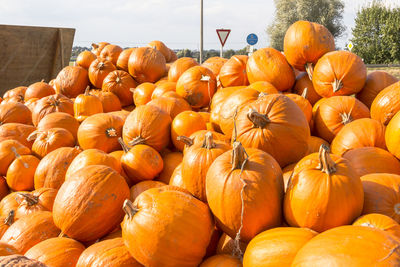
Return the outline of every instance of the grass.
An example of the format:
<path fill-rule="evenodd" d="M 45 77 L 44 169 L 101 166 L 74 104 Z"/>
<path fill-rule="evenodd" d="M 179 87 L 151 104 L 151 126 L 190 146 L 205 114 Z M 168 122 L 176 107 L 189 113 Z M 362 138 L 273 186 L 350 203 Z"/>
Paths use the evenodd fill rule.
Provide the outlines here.
<path fill-rule="evenodd" d="M 385 68 L 368 68 L 368 73 L 379 70 L 382 71 L 384 71 L 394 76 L 400 80 L 400 68 L 398 67 L 396 68 L 392 67 L 389 67 Z"/>

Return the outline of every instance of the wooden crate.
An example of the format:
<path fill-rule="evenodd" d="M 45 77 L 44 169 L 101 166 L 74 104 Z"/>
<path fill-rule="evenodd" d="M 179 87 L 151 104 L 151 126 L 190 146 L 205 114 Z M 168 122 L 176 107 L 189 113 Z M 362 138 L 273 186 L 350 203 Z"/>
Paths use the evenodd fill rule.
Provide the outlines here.
<path fill-rule="evenodd" d="M 23 85 L 27 86 L 43 79 L 47 82 L 56 77 L 57 73 L 65 66 L 69 64 L 75 31 L 75 29 L 69 28 L 36 27 L 28 26 L 0 25 L 0 97 L 7 90 Z"/>

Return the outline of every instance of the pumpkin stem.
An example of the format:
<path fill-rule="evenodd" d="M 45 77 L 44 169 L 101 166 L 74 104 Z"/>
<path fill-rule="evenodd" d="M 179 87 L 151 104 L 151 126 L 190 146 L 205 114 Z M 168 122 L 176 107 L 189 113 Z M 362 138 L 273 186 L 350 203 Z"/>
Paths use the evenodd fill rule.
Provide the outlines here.
<path fill-rule="evenodd" d="M 87 86 L 84 92 L 85 97 L 86 96 L 87 96 L 91 95 L 89 94 L 90 86 Z"/>
<path fill-rule="evenodd" d="M 177 139 L 177 141 L 183 142 L 185 145 L 189 146 L 189 147 L 193 145 L 194 141 L 192 138 L 185 136 L 178 136 Z"/>
<path fill-rule="evenodd" d="M 120 144 L 122 148 L 125 153 L 129 152 L 130 148 L 123 140 L 121 136 L 120 138 L 119 136 L 118 141 Z"/>
<path fill-rule="evenodd" d="M 307 87 L 305 88 L 304 89 L 301 95 L 303 98 L 307 99 L 308 93 L 308 88 Z"/>
<path fill-rule="evenodd" d="M 124 211 L 128 217 L 128 219 L 132 219 L 135 214 L 139 211 L 136 207 L 134 207 L 133 203 L 128 199 L 126 199 L 123 204 L 123 209 Z"/>
<path fill-rule="evenodd" d="M 11 210 L 8 214 L 4 221 L 4 225 L 5 224 L 9 226 L 14 223 L 15 211 L 13 210 Z"/>
<path fill-rule="evenodd" d="M 259 99 L 263 97 L 269 95 L 265 92 L 261 92 L 260 94 L 259 92 L 258 99 Z"/>
<path fill-rule="evenodd" d="M 351 113 L 341 113 L 340 115 L 342 119 L 342 123 L 345 125 L 353 121 L 353 119 L 351 115 Z"/>
<path fill-rule="evenodd" d="M 267 124 L 271 122 L 267 116 L 263 114 L 258 113 L 255 109 L 250 109 L 248 113 L 247 114 L 247 118 L 253 123 L 255 128 L 264 128 Z"/>
<path fill-rule="evenodd" d="M 94 43 L 93 43 L 90 45 L 94 48 L 92 49 L 96 49 L 100 46 Z"/>
<path fill-rule="evenodd" d="M 115 80 L 116 83 L 120 83 L 121 81 L 121 79 L 118 75 L 117 78 Z"/>
<path fill-rule="evenodd" d="M 246 152 L 244 148 L 240 142 L 237 141 L 233 143 L 232 156 L 231 160 L 232 166 L 232 170 L 238 169 L 242 169 L 244 165 L 247 161 L 248 157 Z"/>
<path fill-rule="evenodd" d="M 343 84 L 342 81 L 335 78 L 334 82 L 332 83 L 333 91 L 334 93 L 338 91 L 342 88 L 343 88 Z"/>
<path fill-rule="evenodd" d="M 306 66 L 304 66 L 306 71 L 308 75 L 310 80 L 312 81 L 313 71 L 313 64 L 310 62 L 309 62 L 304 65 Z"/>
<path fill-rule="evenodd" d="M 394 209 L 395 213 L 399 215 L 400 213 L 400 203 L 396 203 L 394 206 Z"/>
<path fill-rule="evenodd" d="M 212 132 L 208 131 L 205 135 L 205 137 L 202 147 L 207 149 L 211 149 L 216 147 L 216 145 L 214 141 L 213 142 L 213 137 Z"/>
<path fill-rule="evenodd" d="M 111 127 L 111 128 L 106 129 L 106 133 L 107 137 L 117 137 L 117 132 L 115 128 Z"/>
<path fill-rule="evenodd" d="M 336 164 L 332 159 L 329 154 L 329 149 L 326 145 L 322 144 L 320 148 L 319 153 L 320 164 L 319 165 L 317 168 L 321 170 L 323 172 L 329 175 L 336 172 Z"/>
<path fill-rule="evenodd" d="M 41 82 L 45 82 L 45 80 L 43 79 L 41 79 Z"/>
<path fill-rule="evenodd" d="M 134 146 L 140 144 L 145 144 L 146 139 L 145 139 L 140 136 L 135 137 L 132 141 L 131 141 L 127 144 L 130 146 Z"/>
<path fill-rule="evenodd" d="M 66 236 L 65 233 L 64 233 L 61 231 L 58 237 L 65 237 Z"/>
<path fill-rule="evenodd" d="M 104 66 L 105 66 L 104 62 L 99 62 L 98 66 L 97 66 L 99 70 L 103 70 Z"/>
<path fill-rule="evenodd" d="M 37 204 L 38 202 L 38 197 L 36 196 L 34 196 L 30 194 L 22 193 L 18 193 L 19 196 L 23 197 L 26 202 L 27 202 L 28 206 L 32 206 Z"/>
<path fill-rule="evenodd" d="M 38 131 L 33 131 L 27 138 L 26 140 L 29 142 L 36 140 L 38 135 Z"/>

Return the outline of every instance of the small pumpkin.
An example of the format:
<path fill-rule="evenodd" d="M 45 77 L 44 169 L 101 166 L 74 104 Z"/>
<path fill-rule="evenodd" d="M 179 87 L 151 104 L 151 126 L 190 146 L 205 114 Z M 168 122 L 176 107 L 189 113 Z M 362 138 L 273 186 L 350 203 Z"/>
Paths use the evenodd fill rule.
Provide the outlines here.
<path fill-rule="evenodd" d="M 248 59 L 248 55 L 233 55 L 221 68 L 219 74 L 219 79 L 223 87 L 238 86 L 245 86 L 249 84 L 248 78 L 247 77 L 246 66 Z"/>
<path fill-rule="evenodd" d="M 53 95 L 55 92 L 54 88 L 42 80 L 41 82 L 37 82 L 30 85 L 27 89 L 25 93 L 24 100 L 26 101 L 33 98 L 42 98 L 46 96 Z"/>
<path fill-rule="evenodd" d="M 91 52 L 87 50 L 83 51 L 77 56 L 76 63 L 77 65 L 86 69 L 88 69 L 90 65 L 97 57 L 96 55 Z"/>
<path fill-rule="evenodd" d="M 387 125 L 393 117 L 400 109 L 400 81 L 387 87 L 380 92 L 375 98 L 371 105 L 371 118 L 375 119 L 381 122 L 385 125 Z"/>
<path fill-rule="evenodd" d="M 170 92 L 175 92 L 176 90 L 176 82 L 171 82 L 167 81 L 163 83 L 158 85 L 157 86 L 154 90 L 152 94 L 151 99 L 155 99 L 164 95 L 165 93 Z"/>
<path fill-rule="evenodd" d="M 100 58 L 103 58 L 111 62 L 112 62 L 115 66 L 119 57 L 119 56 L 123 50 L 120 46 L 111 44 L 107 45 L 101 50 L 101 51 L 99 55 Z"/>
<path fill-rule="evenodd" d="M 58 74 L 54 83 L 55 88 L 57 94 L 61 94 L 67 96 L 65 97 L 73 98 L 84 92 L 85 88 L 88 86 L 89 82 L 88 76 L 88 72 L 85 68 L 78 66 L 68 66 L 61 70 Z"/>
<path fill-rule="evenodd" d="M 177 139 L 180 136 L 189 136 L 193 133 L 199 130 L 206 130 L 206 123 L 201 115 L 194 111 L 185 111 L 180 113 L 176 116 L 172 122 L 171 127 L 171 135 L 172 141 L 174 145 L 179 151 L 183 151 L 185 144 Z"/>
<path fill-rule="evenodd" d="M 120 111 L 122 107 L 119 99 L 114 93 L 110 92 L 106 92 L 99 90 L 90 90 L 90 94 L 98 97 L 101 103 L 102 103 L 103 111 L 105 113 L 113 112 L 116 111 Z"/>
<path fill-rule="evenodd" d="M 64 147 L 74 147 L 76 142 L 73 136 L 68 130 L 61 128 L 52 128 L 45 131 L 35 131 L 28 136 L 28 140 L 34 140 L 32 147 L 32 153 L 37 157 L 41 159 L 49 153 L 59 148 Z"/>
<path fill-rule="evenodd" d="M 166 113 L 169 114 L 172 120 L 179 114 L 185 111 L 189 111 L 192 109 L 191 108 L 188 102 L 182 98 L 178 97 L 169 97 L 161 96 L 148 102 L 147 105 L 151 105 L 157 107 L 162 110 Z"/>
<path fill-rule="evenodd" d="M 32 124 L 32 114 L 29 108 L 23 104 L 18 102 L 6 102 L 0 105 L 0 125 L 2 125 L 8 123 L 13 123 Z"/>
<path fill-rule="evenodd" d="M 129 58 L 132 52 L 135 48 L 126 48 L 128 49 L 124 49 L 120 54 L 116 63 L 116 66 L 117 68 L 126 72 L 128 72 L 128 66 Z"/>
<path fill-rule="evenodd" d="M 48 96 L 38 100 L 36 104 L 32 113 L 32 118 L 33 124 L 37 126 L 44 117 L 49 114 L 55 112 L 63 112 L 72 115 L 74 114 L 73 101 L 66 97 L 60 94 L 56 94 L 54 95 Z"/>
<path fill-rule="evenodd" d="M 137 106 L 144 105 L 151 101 L 151 97 L 153 92 L 157 86 L 155 84 L 147 82 L 146 82 L 137 86 L 133 91 L 133 100 L 135 105 Z"/>
<path fill-rule="evenodd" d="M 17 191 L 28 190 L 34 190 L 34 174 L 38 165 L 40 161 L 38 158 L 32 155 L 19 155 L 16 151 L 12 151 L 16 154 L 16 159 L 11 163 L 7 171 L 6 178 L 8 186 L 13 190 Z"/>
<path fill-rule="evenodd" d="M 140 47 L 133 50 L 129 58 L 128 67 L 129 72 L 135 80 L 139 83 L 149 82 L 153 83 L 159 80 L 166 72 L 166 62 L 165 58 L 162 53 L 155 49 L 151 47 Z"/>
<path fill-rule="evenodd" d="M 112 62 L 107 60 L 103 58 L 98 58 L 92 62 L 88 70 L 88 74 L 90 82 L 92 83 L 94 87 L 98 88 L 102 88 L 103 81 L 109 73 L 116 70 L 116 68 Z"/>
<path fill-rule="evenodd" d="M 180 76 L 188 69 L 194 66 L 200 65 L 197 62 L 197 61 L 190 57 L 182 57 L 178 59 L 173 63 L 172 63 L 170 68 L 168 72 L 168 81 L 173 82 L 177 82 Z"/>
<path fill-rule="evenodd" d="M 107 75 L 103 81 L 102 87 L 102 91 L 114 93 L 118 97 L 120 102 L 122 106 L 127 106 L 133 104 L 133 95 L 131 89 L 136 87 L 137 85 L 136 81 L 126 72 L 121 70 L 116 70 L 111 72 Z M 104 111 L 107 112 L 109 111 Z"/>
<path fill-rule="evenodd" d="M 93 43 L 91 44 L 92 48 L 91 52 L 95 54 L 97 56 L 99 56 L 101 52 L 104 48 L 106 46 L 110 44 L 111 43 L 105 42 L 101 42 L 97 43 Z"/>
<path fill-rule="evenodd" d="M 41 188 L 30 192 L 22 193 L 18 193 L 16 199 L 19 205 L 15 212 L 15 219 L 23 218 L 21 217 L 32 214 L 36 212 L 43 211 L 52 211 L 53 207 L 54 200 L 56 196 L 58 191 L 52 188 Z"/>
<path fill-rule="evenodd" d="M 314 153 L 319 152 L 321 145 L 326 145 L 324 146 L 329 147 L 329 143 L 324 140 L 324 139 L 314 136 L 310 136 L 308 143 L 308 150 L 307 155 Z M 338 155 L 340 155 L 339 153 Z"/>
<path fill-rule="evenodd" d="M 93 95 L 90 94 L 89 90 L 89 86 L 85 89 L 85 93 L 80 95 L 75 99 L 73 107 L 74 111 L 74 117 L 80 122 L 84 121 L 87 118 L 92 115 L 103 112 L 103 108 L 102 104 L 100 100 L 97 96 Z"/>
<path fill-rule="evenodd" d="M 170 60 L 170 49 L 161 41 L 156 40 L 148 43 L 147 46 L 157 50 L 164 56 L 166 62 L 169 62 Z"/>
<path fill-rule="evenodd" d="M 312 107 L 310 103 L 307 99 L 308 90 L 304 90 L 306 91 L 303 91 L 303 95 L 293 94 L 286 94 L 286 96 L 293 100 L 299 107 L 301 109 L 305 116 L 311 128 L 312 122 Z"/>
<path fill-rule="evenodd" d="M 79 122 L 71 115 L 67 113 L 63 112 L 54 112 L 46 115 L 42 118 L 37 126 L 37 130 L 40 131 L 45 131 L 49 130 L 53 128 L 63 128 L 67 130 L 73 135 L 74 139 L 78 138 L 77 137 L 77 133 L 79 126 Z"/>
<path fill-rule="evenodd" d="M 24 99 L 24 96 L 26 91 L 28 87 L 24 86 L 18 86 L 18 87 L 11 89 L 5 92 L 3 96 L 3 100 L 6 100 L 11 98 L 16 97 Z"/>

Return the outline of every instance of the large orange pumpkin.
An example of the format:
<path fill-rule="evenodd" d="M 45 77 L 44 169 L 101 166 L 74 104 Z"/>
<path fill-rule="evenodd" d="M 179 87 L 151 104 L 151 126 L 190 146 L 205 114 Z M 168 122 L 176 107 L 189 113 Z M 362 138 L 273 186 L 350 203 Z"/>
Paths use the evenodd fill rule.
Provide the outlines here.
<path fill-rule="evenodd" d="M 110 92 L 103 91 L 95 89 L 96 90 L 90 90 L 90 94 L 98 97 L 101 103 L 103 108 L 103 112 L 106 113 L 117 111 L 121 111 L 122 107 L 121 108 L 121 103 L 119 99 L 114 93 Z"/>
<path fill-rule="evenodd" d="M 178 59 L 173 63 L 172 63 L 168 72 L 168 81 L 173 82 L 177 82 L 180 76 L 188 69 L 194 66 L 198 65 L 197 61 L 190 57 L 183 57 Z"/>
<path fill-rule="evenodd" d="M 6 123 L 8 124 L 0 125 L 0 142 L 4 141 L 5 140 L 13 140 L 18 141 L 23 145 L 29 148 L 29 149 L 32 147 L 33 141 L 28 141 L 27 138 L 35 129 L 35 127 L 34 126 L 18 123 Z"/>
<path fill-rule="evenodd" d="M 156 41 L 151 41 L 151 42 L 147 44 L 147 46 L 155 49 L 159 51 L 164 57 L 166 62 L 169 62 L 170 60 L 170 50 L 162 41 L 154 40 Z"/>
<path fill-rule="evenodd" d="M 37 101 L 33 110 L 32 115 L 33 124 L 37 126 L 41 120 L 42 119 L 47 115 L 54 112 L 63 112 L 72 115 L 74 114 L 73 105 L 73 101 L 66 97 L 60 94 L 56 94 L 54 95 L 48 96 L 41 99 Z"/>
<path fill-rule="evenodd" d="M 82 241 L 88 241 L 95 240 L 103 236 L 116 227 L 121 220 L 123 215 L 122 207 L 123 201 L 129 197 L 129 188 L 123 177 L 114 170 L 109 167 L 101 165 L 91 165 L 83 168 L 75 172 L 73 176 L 66 180 L 60 188 L 54 202 L 53 211 L 53 216 L 55 225 L 60 228 L 63 233 L 72 238 Z"/>
<path fill-rule="evenodd" d="M 287 61 L 285 57 L 282 53 L 275 49 L 271 48 L 263 48 L 258 50 L 251 55 L 248 60 L 246 69 L 248 77 L 250 84 L 259 81 L 265 81 L 269 82 L 275 86 L 279 91 L 285 91 L 290 89 L 294 85 L 295 79 L 294 71 Z"/>
<path fill-rule="evenodd" d="M 28 140 L 33 139 L 34 141 L 32 147 L 32 151 L 34 155 L 41 159 L 49 153 L 59 148 L 64 147 L 75 147 L 76 141 L 73 136 L 68 130 L 61 128 L 52 128 L 45 131 L 37 131 L 33 132 L 29 137 L 28 135 Z"/>
<path fill-rule="evenodd" d="M 120 54 L 116 63 L 116 66 L 117 68 L 126 72 L 128 72 L 128 66 L 129 58 L 132 52 L 135 48 L 128 48 L 124 50 L 120 53 Z"/>
<path fill-rule="evenodd" d="M 0 142 L 0 174 L 1 176 L 5 176 L 7 172 L 7 170 L 12 162 L 16 159 L 17 155 L 26 155 L 31 154 L 31 153 L 30 149 L 23 145 L 19 142 L 15 140 L 10 139 L 12 140 L 7 140 Z"/>
<path fill-rule="evenodd" d="M 58 75 L 55 81 L 54 80 L 54 85 L 57 93 L 64 95 L 68 97 L 73 98 L 84 92 L 85 88 L 88 86 L 89 82 L 88 76 L 88 72 L 86 69 L 79 66 L 68 66 L 61 70 Z"/>
<path fill-rule="evenodd" d="M 318 62 L 315 67 L 312 78 L 314 89 L 320 96 L 325 97 L 351 95 L 362 90 L 366 81 L 367 73 L 366 67 L 361 58 L 354 54 L 348 51 L 334 51 L 326 54 L 318 60 Z"/>
<path fill-rule="evenodd" d="M 84 68 L 87 69 L 89 68 L 91 63 L 97 58 L 97 56 L 91 52 L 87 50 L 81 52 L 78 56 L 76 60 L 76 64 L 79 66 Z"/>
<path fill-rule="evenodd" d="M 375 98 L 371 105 L 371 118 L 375 119 L 381 122 L 385 125 L 387 125 L 393 117 L 400 109 L 400 81 L 387 87 L 380 92 Z"/>
<path fill-rule="evenodd" d="M 10 165 L 7 171 L 6 178 L 9 188 L 15 191 L 29 190 L 33 190 L 34 186 L 34 174 L 38 165 L 40 161 L 38 158 L 32 155 L 19 155 L 18 156 L 16 152 L 16 158 Z"/>
<path fill-rule="evenodd" d="M 244 55 L 233 55 L 221 68 L 219 74 L 219 79 L 223 87 L 238 86 L 244 86 L 250 84 L 247 77 L 246 66 L 248 60 L 248 56 Z"/>
<path fill-rule="evenodd" d="M 115 66 L 119 57 L 119 56 L 123 50 L 120 46 L 116 45 L 108 44 L 110 45 L 106 45 L 101 51 L 99 57 L 102 58 L 103 58 L 111 62 L 112 62 Z"/>
<path fill-rule="evenodd" d="M 269 154 L 257 149 L 249 148 L 245 151 L 243 147 L 239 142 L 235 142 L 232 149 L 219 156 L 211 165 L 208 170 L 206 178 L 206 195 L 209 206 L 215 217 L 217 222 L 217 226 L 231 237 L 248 242 L 255 236 L 266 229 L 279 226 L 281 222 L 281 204 L 283 196 L 283 185 L 282 172 L 277 162 Z"/>
<path fill-rule="evenodd" d="M 42 80 L 41 82 L 37 82 L 30 85 L 27 89 L 24 96 L 24 100 L 26 101 L 33 98 L 42 98 L 46 96 L 53 95 L 55 92 L 54 88 Z"/>
<path fill-rule="evenodd" d="M 120 101 L 122 106 L 127 106 L 133 104 L 133 95 L 131 89 L 136 87 L 137 85 L 136 81 L 126 72 L 121 70 L 116 70 L 111 72 L 107 75 L 103 81 L 102 90 L 108 92 L 112 92 L 118 97 Z"/>
<path fill-rule="evenodd" d="M 88 70 L 88 74 L 90 82 L 92 83 L 94 87 L 98 88 L 102 88 L 102 85 L 104 80 L 109 73 L 115 70 L 116 70 L 116 68 L 112 62 L 107 60 L 103 58 L 98 58 L 92 62 Z"/>
<path fill-rule="evenodd" d="M 400 226 L 395 220 L 390 217 L 389 216 L 377 213 L 371 213 L 362 216 L 355 220 L 352 225 L 358 226 L 362 226 L 376 228 L 384 231 L 395 236 L 395 237 L 400 238 Z"/>
<path fill-rule="evenodd" d="M 133 91 L 133 100 L 135 105 L 138 106 L 147 104 L 151 99 L 152 94 L 156 87 L 156 85 L 152 83 L 145 82 L 137 86 Z"/>
<path fill-rule="evenodd" d="M 172 122 L 171 129 L 171 135 L 172 141 L 174 145 L 179 151 L 183 151 L 185 144 L 178 139 L 178 137 L 183 136 L 189 136 L 193 133 L 197 131 L 206 129 L 206 123 L 201 115 L 194 111 L 184 111 L 177 115 Z"/>
<path fill-rule="evenodd" d="M 52 211 L 53 207 L 54 200 L 56 196 L 58 191 L 56 189 L 48 188 L 41 188 L 30 192 L 22 193 L 18 193 L 16 200 L 19 204 L 17 209 L 15 211 L 15 219 L 23 218 L 21 217 L 32 214 L 41 211 Z"/>
<path fill-rule="evenodd" d="M 304 71 L 303 73 L 302 73 L 296 77 L 296 81 L 294 86 L 293 88 L 293 92 L 299 94 L 299 95 L 303 95 L 304 91 L 307 90 L 306 99 L 309 100 L 310 104 L 313 105 L 320 99 L 321 99 L 321 96 L 317 94 L 317 93 L 314 88 L 312 82 L 309 77 Z"/>
<path fill-rule="evenodd" d="M 285 196 L 284 203 L 284 213 L 287 223 L 292 226 L 309 228 L 315 231 L 320 232 L 336 227 L 350 223 L 361 214 L 364 200 L 362 186 L 360 178 L 347 160 L 333 154 L 330 155 L 326 147 L 321 146 L 320 152 L 312 154 L 302 159 L 296 166 L 289 182 Z"/>
<path fill-rule="evenodd" d="M 125 243 L 130 253 L 137 261 L 146 266 L 197 266 L 201 261 L 206 252 L 214 227 L 212 215 L 206 204 L 173 186 L 165 186 L 163 187 L 150 189 L 142 193 L 133 203 L 128 200 L 124 202 L 124 208 L 126 215 L 122 225 L 122 235 Z M 191 244 L 189 247 L 187 243 Z"/>
<path fill-rule="evenodd" d="M 215 76 L 218 76 L 219 72 L 222 67 L 227 61 L 227 59 L 219 57 L 212 57 L 203 62 L 201 66 L 203 66 L 211 70 Z"/>
<path fill-rule="evenodd" d="M 385 139 L 388 150 L 395 156 L 399 159 L 400 159 L 400 147 L 399 143 L 400 133 L 400 110 L 391 120 L 387 126 L 385 134 Z"/>
<path fill-rule="evenodd" d="M 129 72 L 138 83 L 150 82 L 153 83 L 157 81 L 164 76 L 167 70 L 166 67 L 166 62 L 165 58 L 162 53 L 155 49 L 150 47 L 140 47 L 133 50 L 129 58 L 128 66 Z"/>
<path fill-rule="evenodd" d="M 25 105 L 21 103 L 17 102 L 5 102 L 0 105 L 0 125 L 2 125 L 8 123 L 13 123 L 32 124 L 32 114 L 29 108 Z"/>
<path fill-rule="evenodd" d="M 42 118 L 37 126 L 37 130 L 40 131 L 45 131 L 54 128 L 63 128 L 71 132 L 71 133 L 76 140 L 77 136 L 77 131 L 79 127 L 79 122 L 71 115 L 67 113 L 63 112 L 55 112 L 46 115 Z"/>

